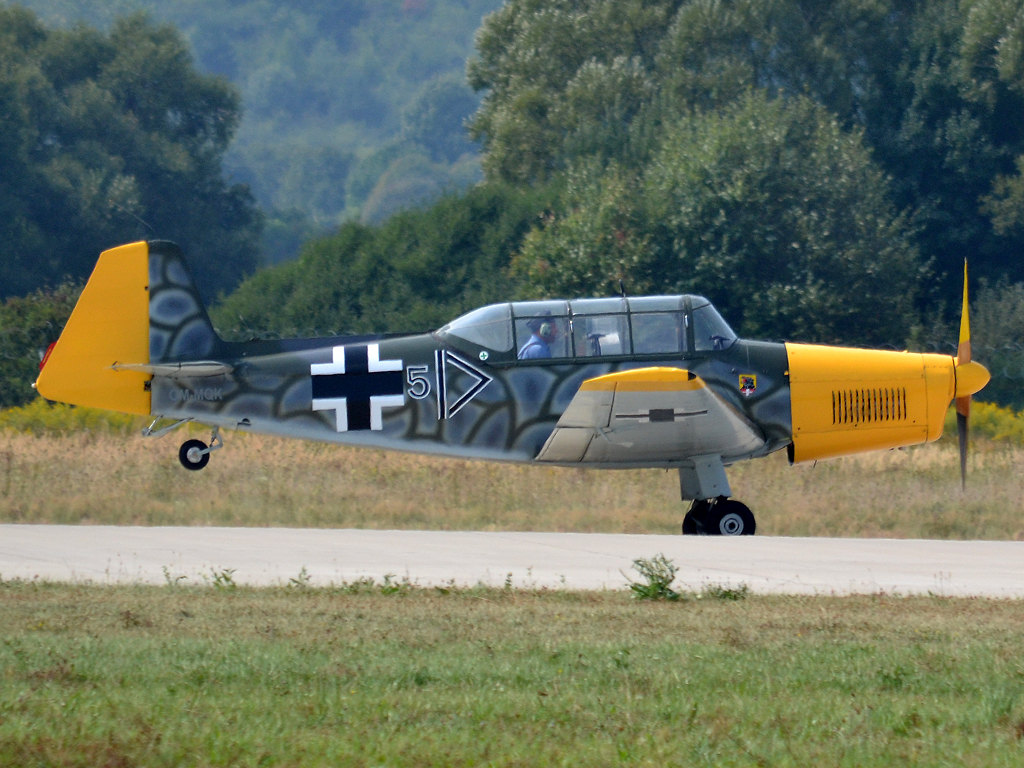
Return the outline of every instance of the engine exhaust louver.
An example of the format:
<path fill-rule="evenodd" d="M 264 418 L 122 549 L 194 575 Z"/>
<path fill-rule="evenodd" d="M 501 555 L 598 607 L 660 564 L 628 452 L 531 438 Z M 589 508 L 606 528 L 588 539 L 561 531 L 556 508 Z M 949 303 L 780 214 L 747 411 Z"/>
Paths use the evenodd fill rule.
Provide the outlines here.
<path fill-rule="evenodd" d="M 905 388 L 882 388 L 832 391 L 833 425 L 882 422 L 903 421 L 907 419 L 907 397 Z"/>

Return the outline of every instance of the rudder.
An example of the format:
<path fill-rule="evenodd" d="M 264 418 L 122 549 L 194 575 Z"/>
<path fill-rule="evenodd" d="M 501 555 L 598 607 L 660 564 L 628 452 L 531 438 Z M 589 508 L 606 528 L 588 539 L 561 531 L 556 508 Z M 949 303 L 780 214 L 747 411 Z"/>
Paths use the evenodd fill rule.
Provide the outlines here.
<path fill-rule="evenodd" d="M 141 371 L 115 371 L 112 366 L 119 362 L 148 364 L 149 360 L 149 248 L 146 242 L 138 242 L 103 251 L 60 337 L 50 352 L 36 382 L 37 391 L 47 399 L 78 405 L 136 414 L 150 414 L 151 400 L 148 384 L 151 376 Z"/>

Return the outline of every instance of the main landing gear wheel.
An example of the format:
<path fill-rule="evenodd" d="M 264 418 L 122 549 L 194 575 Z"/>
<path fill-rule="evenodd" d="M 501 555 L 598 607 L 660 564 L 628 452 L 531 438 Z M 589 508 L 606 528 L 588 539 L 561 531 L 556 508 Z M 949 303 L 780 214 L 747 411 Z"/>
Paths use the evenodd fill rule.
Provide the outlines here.
<path fill-rule="evenodd" d="M 711 535 L 735 536 L 754 535 L 756 528 L 756 520 L 748 507 L 740 502 L 729 499 L 724 499 L 717 502 L 711 509 L 705 520 L 705 527 Z"/>
<path fill-rule="evenodd" d="M 697 500 L 693 502 L 682 523 L 682 534 L 687 535 L 722 535 L 729 536 L 754 535 L 756 528 L 756 521 L 750 509 L 740 502 L 722 497 L 714 500 Z"/>
<path fill-rule="evenodd" d="M 179 450 L 179 460 L 183 467 L 192 471 L 197 471 L 202 469 L 209 463 L 210 455 L 208 447 L 203 441 L 196 439 L 190 439 L 182 444 Z"/>

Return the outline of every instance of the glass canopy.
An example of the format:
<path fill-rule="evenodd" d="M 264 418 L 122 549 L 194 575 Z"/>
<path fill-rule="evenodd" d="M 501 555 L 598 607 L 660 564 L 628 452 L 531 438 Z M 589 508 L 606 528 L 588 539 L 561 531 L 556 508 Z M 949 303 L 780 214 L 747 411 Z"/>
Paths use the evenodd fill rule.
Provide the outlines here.
<path fill-rule="evenodd" d="M 736 335 L 706 298 L 695 296 L 647 296 L 643 297 L 520 302 L 489 305 L 469 312 L 446 325 L 438 332 L 497 353 L 515 353 L 521 359 L 616 357 L 642 355 L 687 354 L 690 323 L 693 327 L 693 352 L 724 350 L 736 341 Z M 687 298 L 691 307 L 691 316 L 686 311 Z"/>

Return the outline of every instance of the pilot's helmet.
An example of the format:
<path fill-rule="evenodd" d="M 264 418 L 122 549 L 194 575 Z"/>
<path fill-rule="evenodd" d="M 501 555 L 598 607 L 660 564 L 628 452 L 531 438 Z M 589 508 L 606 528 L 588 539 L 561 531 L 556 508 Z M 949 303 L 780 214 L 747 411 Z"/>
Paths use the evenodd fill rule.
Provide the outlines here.
<path fill-rule="evenodd" d="M 539 317 L 532 318 L 527 323 L 527 327 L 535 334 L 541 337 L 546 337 L 551 335 L 554 329 L 550 310 L 544 310 Z"/>

